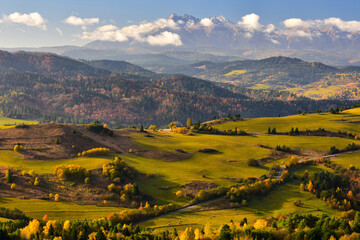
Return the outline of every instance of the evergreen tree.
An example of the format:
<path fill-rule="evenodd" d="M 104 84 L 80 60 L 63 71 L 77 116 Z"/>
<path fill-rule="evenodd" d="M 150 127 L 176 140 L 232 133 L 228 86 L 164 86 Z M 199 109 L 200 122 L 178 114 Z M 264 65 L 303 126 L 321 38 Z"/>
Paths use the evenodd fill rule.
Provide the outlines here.
<path fill-rule="evenodd" d="M 297 135 L 301 134 L 300 133 L 298 129 L 299 128 L 296 128 L 294 133 Z"/>
<path fill-rule="evenodd" d="M 294 135 L 294 128 L 292 127 L 289 133 L 289 135 L 292 135 L 290 136 Z"/>
<path fill-rule="evenodd" d="M 222 240 L 230 240 L 232 239 L 231 235 L 231 231 L 229 225 L 225 224 L 225 226 L 224 224 L 220 231 L 219 238 Z"/>

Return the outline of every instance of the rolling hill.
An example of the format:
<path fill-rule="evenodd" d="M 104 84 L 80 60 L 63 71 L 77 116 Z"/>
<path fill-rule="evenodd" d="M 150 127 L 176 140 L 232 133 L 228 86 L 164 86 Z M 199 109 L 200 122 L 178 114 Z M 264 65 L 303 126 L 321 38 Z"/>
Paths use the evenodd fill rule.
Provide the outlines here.
<path fill-rule="evenodd" d="M 287 91 L 315 99 L 359 99 L 360 81 L 360 70 L 358 66 L 339 67 L 335 67 L 316 62 L 307 62 L 296 58 L 280 57 L 272 57 L 260 60 L 246 60 L 220 63 L 208 62 L 201 62 L 194 64 L 184 65 L 180 67 L 176 66 L 163 70 L 169 73 L 186 73 L 195 77 L 223 83 L 229 83 L 237 86 L 246 87 L 254 89 L 267 89 Z"/>

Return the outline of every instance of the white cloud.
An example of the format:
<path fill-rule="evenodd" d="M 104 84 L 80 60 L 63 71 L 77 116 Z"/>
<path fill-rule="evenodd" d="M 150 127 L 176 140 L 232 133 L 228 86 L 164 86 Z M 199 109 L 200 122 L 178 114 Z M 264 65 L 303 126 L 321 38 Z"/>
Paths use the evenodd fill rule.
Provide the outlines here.
<path fill-rule="evenodd" d="M 283 23 L 286 28 L 318 28 L 327 25 L 335 26 L 341 30 L 343 31 L 350 32 L 359 32 L 360 30 L 360 21 L 343 21 L 342 19 L 338 18 L 329 18 L 322 20 L 303 20 L 299 18 L 289 18 L 291 19 L 286 19 Z"/>
<path fill-rule="evenodd" d="M 35 12 L 27 14 L 23 14 L 16 12 L 13 13 L 9 15 L 4 15 L 4 16 L 0 21 L 0 23 L 8 22 L 22 24 L 32 27 L 37 27 L 43 30 L 46 30 L 46 26 L 45 22 L 46 22 L 44 18 L 37 12 Z"/>
<path fill-rule="evenodd" d="M 267 25 L 264 31 L 267 33 L 270 33 L 274 31 L 275 30 L 275 26 L 272 24 L 268 24 L 270 25 Z"/>
<path fill-rule="evenodd" d="M 178 29 L 178 25 L 171 19 L 169 19 L 161 18 L 153 22 L 147 22 L 137 25 L 132 25 L 122 28 L 121 31 L 125 36 L 133 38 L 139 41 L 143 41 L 143 36 L 147 34 L 149 34 L 154 31 L 162 30 L 167 28 L 172 29 Z"/>
<path fill-rule="evenodd" d="M 311 39 L 313 35 L 312 33 L 305 31 L 301 30 L 298 30 L 291 32 L 286 35 L 288 35 L 294 37 L 302 37 L 309 38 Z"/>
<path fill-rule="evenodd" d="M 242 21 L 239 21 L 238 24 L 240 26 L 248 30 L 248 31 L 252 31 L 261 29 L 262 25 L 259 22 L 260 16 L 254 13 L 252 13 L 247 15 L 246 15 L 242 17 Z"/>
<path fill-rule="evenodd" d="M 63 36 L 63 33 L 61 29 L 57 27 L 56 26 L 56 30 L 60 36 Z"/>
<path fill-rule="evenodd" d="M 311 36 L 311 33 L 303 31 L 304 30 L 300 30 L 296 31 L 291 35 L 299 37 L 304 37 L 311 38 L 312 34 Z"/>
<path fill-rule="evenodd" d="M 212 20 L 209 18 L 203 18 L 202 20 L 201 18 L 200 24 L 206 27 L 211 27 L 213 24 Z"/>
<path fill-rule="evenodd" d="M 325 19 L 324 22 L 326 24 L 334 25 L 338 27 L 340 30 L 350 32 L 356 32 L 360 31 L 360 21 L 344 21 L 339 18 L 327 18 L 329 19 Z"/>
<path fill-rule="evenodd" d="M 148 36 L 147 38 L 147 42 L 151 45 L 157 45 L 161 46 L 168 45 L 181 46 L 182 44 L 180 36 L 178 34 L 166 31 L 154 36 Z"/>
<path fill-rule="evenodd" d="M 94 24 L 99 23 L 99 18 L 81 18 L 74 16 L 69 16 L 68 18 L 64 20 L 64 22 L 71 25 L 80 26 L 85 26 Z"/>
<path fill-rule="evenodd" d="M 303 21 L 302 19 L 298 18 L 289 18 L 291 19 L 286 19 L 283 23 L 286 28 L 290 28 L 303 27 L 309 27 L 314 24 L 312 20 Z"/>
<path fill-rule="evenodd" d="M 106 25 L 96 28 L 96 30 L 92 32 L 83 32 L 82 36 L 80 37 L 83 39 L 97 40 L 110 41 L 117 41 L 121 42 L 129 40 L 128 39 L 125 35 L 121 33 L 120 29 L 113 25 Z"/>
<path fill-rule="evenodd" d="M 152 45 L 173 45 L 178 46 L 182 45 L 182 43 L 179 35 L 168 31 L 169 30 L 174 30 L 179 29 L 178 24 L 171 19 L 160 18 L 153 22 L 145 22 L 138 25 L 132 25 L 121 28 L 121 29 L 114 25 L 105 25 L 97 28 L 92 32 L 84 31 L 81 38 L 86 39 L 96 40 L 119 41 L 121 42 L 130 40 L 134 40 L 138 42 L 147 42 Z M 151 35 L 159 32 L 163 32 L 154 36 Z"/>

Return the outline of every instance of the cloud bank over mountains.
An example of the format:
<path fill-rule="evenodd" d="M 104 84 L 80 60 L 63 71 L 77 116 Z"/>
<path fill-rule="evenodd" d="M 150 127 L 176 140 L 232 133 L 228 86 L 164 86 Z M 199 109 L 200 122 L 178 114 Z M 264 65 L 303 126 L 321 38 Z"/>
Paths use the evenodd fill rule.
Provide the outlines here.
<path fill-rule="evenodd" d="M 308 19 L 292 18 L 286 19 L 279 23 L 262 24 L 260 16 L 255 13 L 251 13 L 244 16 L 239 16 L 239 21 L 233 22 L 222 16 L 216 17 L 198 18 L 185 14 L 181 16 L 172 13 L 168 18 L 160 18 L 151 22 L 145 21 L 141 23 L 120 27 L 109 20 L 101 20 L 97 17 L 83 18 L 72 15 L 62 20 L 61 24 L 76 28 L 82 27 L 75 31 L 81 31 L 77 34 L 72 36 L 83 40 L 100 41 L 127 44 L 131 46 L 141 45 L 145 46 L 182 47 L 212 47 L 236 49 L 271 48 L 294 49 L 328 49 L 342 50 L 360 47 L 360 21 L 347 21 L 334 17 L 323 19 Z M 47 26 L 48 21 L 39 12 L 25 13 L 14 12 L 8 15 L 3 15 L 0 20 L 0 24 L 25 26 L 45 31 L 49 30 Z M 52 27 L 60 36 L 64 35 L 60 25 L 51 22 Z"/>
<path fill-rule="evenodd" d="M 335 45 L 339 48 L 356 45 L 360 42 L 360 21 L 345 21 L 339 18 L 329 18 L 321 20 L 303 20 L 299 18 L 294 18 L 286 19 L 277 25 L 271 24 L 265 25 L 261 23 L 259 15 L 252 13 L 241 17 L 238 22 L 233 22 L 227 19 L 222 16 L 205 18 L 200 19 L 190 15 L 184 14 L 182 17 L 172 13 L 168 18 L 160 18 L 152 22 L 144 22 L 137 25 L 135 24 L 120 28 L 114 25 L 108 25 L 100 26 L 91 31 L 84 31 L 81 36 L 82 39 L 121 42 L 125 42 L 131 45 L 142 44 L 146 43 L 152 46 L 192 46 L 196 47 L 201 45 L 206 46 L 240 48 L 244 49 L 249 48 L 262 47 L 266 48 L 270 47 L 281 48 L 331 48 Z"/>

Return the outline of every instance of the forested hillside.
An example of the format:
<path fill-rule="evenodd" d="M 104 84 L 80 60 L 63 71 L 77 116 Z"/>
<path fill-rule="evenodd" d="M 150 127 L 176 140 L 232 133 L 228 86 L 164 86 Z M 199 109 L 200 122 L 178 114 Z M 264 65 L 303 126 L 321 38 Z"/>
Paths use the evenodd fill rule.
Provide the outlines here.
<path fill-rule="evenodd" d="M 96 68 L 85 63 L 72 59 L 49 54 L 40 54 L 20 52 L 12 54 L 7 52 L 0 52 L 0 106 L 4 115 L 17 118 L 38 119 L 42 121 L 73 122 L 83 123 L 98 119 L 114 126 L 126 125 L 148 124 L 152 123 L 165 126 L 172 121 L 179 121 L 184 123 L 188 117 L 202 121 L 210 119 L 214 116 L 224 116 L 241 113 L 243 117 L 270 116 L 294 114 L 299 110 L 304 111 L 327 110 L 331 107 L 347 105 L 354 105 L 352 101 L 315 101 L 285 92 L 255 90 L 233 87 L 227 84 L 217 85 L 211 82 L 183 75 L 159 75 L 136 66 L 122 62 L 95 61 L 90 63 Z M 108 70 L 101 69 L 102 66 Z"/>

